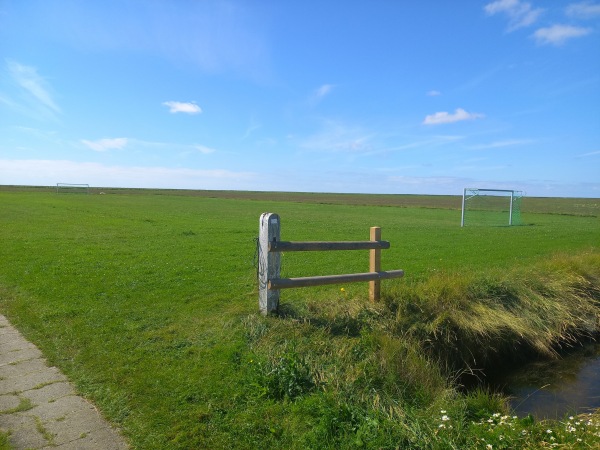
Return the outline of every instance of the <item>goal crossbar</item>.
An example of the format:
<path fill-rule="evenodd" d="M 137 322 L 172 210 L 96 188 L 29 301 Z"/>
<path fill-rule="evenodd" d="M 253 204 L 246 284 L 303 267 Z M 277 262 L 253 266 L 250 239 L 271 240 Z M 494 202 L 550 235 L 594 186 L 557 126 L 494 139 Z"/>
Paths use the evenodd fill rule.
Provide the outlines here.
<path fill-rule="evenodd" d="M 81 183 L 56 183 L 56 192 L 59 193 L 61 189 L 64 189 L 76 191 L 81 190 L 87 192 L 85 193 L 89 193 L 89 184 Z"/>
<path fill-rule="evenodd" d="M 468 200 L 478 196 L 485 195 L 489 192 L 493 197 L 494 193 L 498 193 L 499 195 L 506 194 L 506 198 L 510 196 L 508 216 L 508 225 L 513 225 L 513 216 L 515 204 L 520 205 L 519 200 L 523 197 L 523 192 L 519 190 L 501 189 L 473 188 L 464 188 L 462 197 L 461 220 L 461 227 L 464 227 L 465 221 L 466 204 Z M 520 216 L 520 207 L 519 205 L 518 212 Z"/>

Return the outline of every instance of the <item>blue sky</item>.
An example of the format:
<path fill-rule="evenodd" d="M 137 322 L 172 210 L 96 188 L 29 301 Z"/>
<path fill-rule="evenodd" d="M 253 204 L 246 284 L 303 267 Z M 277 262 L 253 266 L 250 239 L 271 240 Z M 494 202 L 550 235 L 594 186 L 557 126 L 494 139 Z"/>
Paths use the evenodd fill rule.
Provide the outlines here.
<path fill-rule="evenodd" d="M 281 1 L 103 0 L 0 0 L 0 184 L 53 185 L 58 182 L 123 187 L 427 194 L 461 194 L 464 187 L 519 189 L 531 196 L 571 196 L 600 197 L 600 1 L 431 1 Z"/>

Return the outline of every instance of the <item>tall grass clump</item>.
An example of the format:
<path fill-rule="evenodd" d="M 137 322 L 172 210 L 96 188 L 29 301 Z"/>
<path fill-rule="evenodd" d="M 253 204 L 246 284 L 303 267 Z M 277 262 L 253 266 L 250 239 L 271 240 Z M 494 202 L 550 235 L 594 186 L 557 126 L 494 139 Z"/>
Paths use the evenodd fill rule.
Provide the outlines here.
<path fill-rule="evenodd" d="M 495 368 L 496 360 L 506 364 L 517 363 L 521 354 L 555 357 L 562 348 L 597 335 L 600 312 L 600 255 L 591 251 L 577 255 L 552 257 L 538 264 L 511 270 L 459 275 L 439 274 L 418 282 L 398 283 L 381 304 L 370 304 L 363 298 L 325 299 L 317 298 L 283 306 L 279 317 L 262 317 L 255 313 L 243 319 L 247 338 L 247 372 L 250 379 L 246 391 L 249 398 L 265 398 L 273 402 L 267 411 L 277 406 L 293 413 L 298 440 L 285 442 L 286 432 L 274 428 L 273 435 L 282 434 L 271 444 L 293 448 L 403 448 L 426 449 L 464 448 L 535 448 L 539 445 L 563 444 L 568 448 L 585 448 L 600 443 L 600 423 L 596 415 L 553 421 L 538 421 L 530 416 L 520 418 L 512 415 L 507 398 L 482 386 L 465 390 L 460 374 L 483 372 Z"/>
<path fill-rule="evenodd" d="M 404 448 L 427 449 L 460 448 L 534 448 L 538 445 L 564 444 L 569 448 L 583 448 L 600 443 L 598 416 L 560 421 L 537 421 L 530 416 L 520 418 L 512 416 L 507 398 L 482 386 L 464 390 L 462 374 L 485 373 L 501 361 L 503 365 L 518 363 L 522 355 L 556 356 L 562 349 L 598 334 L 600 312 L 600 254 L 591 251 L 569 256 L 559 255 L 536 264 L 511 270 L 451 275 L 440 273 L 422 281 L 398 283 L 381 304 L 370 304 L 363 298 L 324 299 L 315 298 L 282 307 L 279 317 L 261 317 L 255 313 L 244 319 L 247 336 L 248 397 L 265 398 L 289 411 L 306 427 L 295 442 L 277 441 L 279 445 L 295 448 Z"/>
<path fill-rule="evenodd" d="M 448 273 L 436 274 L 423 281 L 401 285 L 387 298 L 388 306 L 395 311 L 396 334 L 409 336 L 421 342 L 425 350 L 439 359 L 451 370 L 464 371 L 493 368 L 498 363 L 506 364 L 531 355 L 556 356 L 563 348 L 575 345 L 583 339 L 594 337 L 600 329 L 600 254 L 591 251 L 576 255 L 558 255 L 537 264 L 503 271 L 491 270 L 484 273 Z"/>

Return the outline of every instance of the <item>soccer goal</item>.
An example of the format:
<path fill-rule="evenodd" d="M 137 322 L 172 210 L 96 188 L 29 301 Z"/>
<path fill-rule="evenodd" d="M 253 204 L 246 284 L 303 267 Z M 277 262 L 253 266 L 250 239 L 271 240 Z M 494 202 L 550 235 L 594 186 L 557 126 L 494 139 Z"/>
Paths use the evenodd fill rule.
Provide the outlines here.
<path fill-rule="evenodd" d="M 489 189 L 473 188 L 465 188 L 463 192 L 462 205 L 461 226 L 470 225 L 504 226 L 521 225 L 521 201 L 523 197 L 523 192 L 516 190 Z"/>
<path fill-rule="evenodd" d="M 56 183 L 56 193 L 80 193 L 89 194 L 89 184 L 84 184 L 62 183 Z"/>

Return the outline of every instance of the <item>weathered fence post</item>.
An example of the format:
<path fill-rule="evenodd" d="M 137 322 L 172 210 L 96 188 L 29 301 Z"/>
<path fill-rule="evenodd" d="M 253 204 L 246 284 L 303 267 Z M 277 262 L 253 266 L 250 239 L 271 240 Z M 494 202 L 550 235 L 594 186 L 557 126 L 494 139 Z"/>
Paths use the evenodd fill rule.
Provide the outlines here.
<path fill-rule="evenodd" d="M 277 214 L 269 213 L 263 213 L 260 217 L 259 249 L 258 262 L 259 302 L 259 307 L 262 314 L 265 315 L 273 311 L 277 311 L 279 302 L 279 290 L 269 290 L 268 285 L 269 279 L 280 278 L 280 252 L 269 252 L 269 243 L 275 241 L 280 241 L 280 219 Z"/>
<path fill-rule="evenodd" d="M 381 272 L 381 249 L 370 249 L 370 272 Z M 371 302 L 377 302 L 380 297 L 380 289 L 381 283 L 379 279 L 369 282 L 369 298 Z M 381 227 L 370 227 L 370 241 L 381 241 Z"/>

